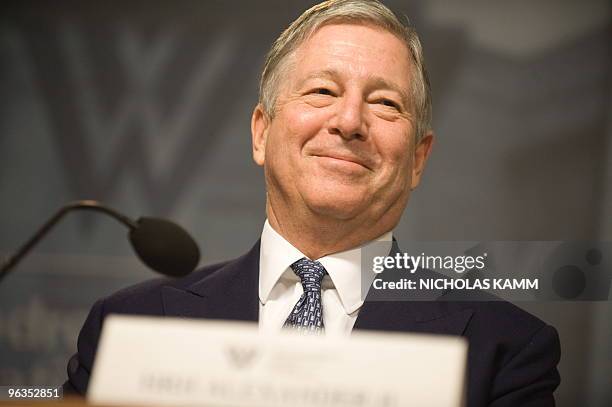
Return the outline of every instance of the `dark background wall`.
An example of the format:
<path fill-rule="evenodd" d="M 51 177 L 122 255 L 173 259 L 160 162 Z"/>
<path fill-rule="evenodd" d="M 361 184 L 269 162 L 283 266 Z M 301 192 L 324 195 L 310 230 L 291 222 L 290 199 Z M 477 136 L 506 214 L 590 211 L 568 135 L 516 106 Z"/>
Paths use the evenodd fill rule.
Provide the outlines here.
<path fill-rule="evenodd" d="M 257 98 L 257 81 L 265 52 L 276 35 L 312 1 L 178 1 L 114 2 L 3 2 L 0 14 L 0 253 L 9 253 L 64 202 L 85 197 L 99 199 L 136 217 L 144 214 L 171 217 L 193 232 L 204 252 L 203 264 L 229 258 L 245 252 L 258 237 L 265 219 L 263 176 L 250 157 L 250 114 Z M 432 79 L 437 142 L 421 188 L 414 194 L 396 234 L 400 240 L 612 240 L 612 110 L 611 3 L 602 0 L 490 1 L 387 1 L 388 5 L 411 18 L 421 34 Z M 134 259 L 119 224 L 87 214 L 72 215 L 0 287 L 0 384 L 58 384 L 64 380 L 66 358 L 74 351 L 77 332 L 94 300 L 130 283 L 154 276 Z M 558 328 L 562 340 L 561 386 L 557 393 L 559 406 L 612 406 L 611 303 L 548 302 L 519 304 Z"/>

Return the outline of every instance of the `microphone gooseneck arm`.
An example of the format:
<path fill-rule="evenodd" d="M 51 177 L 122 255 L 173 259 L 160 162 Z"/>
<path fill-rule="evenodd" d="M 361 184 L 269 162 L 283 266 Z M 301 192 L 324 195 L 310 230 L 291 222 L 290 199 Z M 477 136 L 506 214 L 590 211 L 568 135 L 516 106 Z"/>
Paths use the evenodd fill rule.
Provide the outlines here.
<path fill-rule="evenodd" d="M 67 213 L 76 210 L 84 210 L 102 212 L 112 217 L 132 230 L 137 228 L 138 224 L 128 217 L 94 200 L 80 200 L 68 204 L 59 209 L 28 241 L 21 246 L 17 252 L 4 261 L 0 267 L 0 281 L 6 276 L 13 267 L 17 265 L 22 258 L 64 217 Z"/>

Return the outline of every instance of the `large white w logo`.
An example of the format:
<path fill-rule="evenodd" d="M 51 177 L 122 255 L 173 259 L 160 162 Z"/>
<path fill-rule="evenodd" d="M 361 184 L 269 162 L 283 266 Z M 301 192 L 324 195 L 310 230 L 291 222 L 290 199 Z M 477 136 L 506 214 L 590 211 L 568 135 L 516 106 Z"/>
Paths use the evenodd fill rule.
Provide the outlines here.
<path fill-rule="evenodd" d="M 255 79 L 256 64 L 242 65 L 243 58 L 256 58 L 249 43 L 241 40 L 238 32 L 226 31 L 207 38 L 181 38 L 181 31 L 167 29 L 151 37 L 127 28 L 113 32 L 112 40 L 89 33 L 73 25 L 64 28 L 57 34 L 56 52 L 52 52 L 33 41 L 29 45 L 37 78 L 44 97 L 65 170 L 75 196 L 109 200 L 126 175 L 135 176 L 146 200 L 155 212 L 162 214 L 169 212 L 177 201 L 182 190 L 188 187 L 199 166 L 213 148 L 220 128 L 244 93 L 245 78 Z"/>

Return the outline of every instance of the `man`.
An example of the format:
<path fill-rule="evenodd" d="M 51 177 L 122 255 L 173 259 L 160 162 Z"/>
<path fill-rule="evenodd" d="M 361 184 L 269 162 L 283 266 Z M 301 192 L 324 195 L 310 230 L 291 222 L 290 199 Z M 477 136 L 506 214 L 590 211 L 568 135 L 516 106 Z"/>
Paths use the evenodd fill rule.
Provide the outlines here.
<path fill-rule="evenodd" d="M 95 304 L 79 336 L 78 353 L 69 361 L 67 389 L 85 393 L 103 319 L 110 313 L 181 316 L 199 318 L 258 321 L 262 330 L 279 330 L 288 325 L 324 334 L 348 334 L 354 329 L 373 329 L 393 331 L 442 333 L 465 336 L 469 340 L 468 406 L 554 406 L 553 392 L 558 384 L 559 341 L 554 329 L 510 304 L 498 302 L 368 302 L 361 299 L 359 249 L 379 241 L 391 241 L 391 231 L 398 223 L 412 191 L 418 185 L 432 146 L 430 91 L 419 40 L 413 29 L 405 26 L 381 3 L 363 0 L 343 0 L 324 2 L 306 11 L 276 40 L 267 58 L 261 80 L 260 100 L 252 115 L 252 140 L 254 161 L 264 168 L 267 191 L 267 220 L 260 240 L 245 256 L 225 263 L 208 266 L 181 280 L 158 280 L 133 286 Z"/>

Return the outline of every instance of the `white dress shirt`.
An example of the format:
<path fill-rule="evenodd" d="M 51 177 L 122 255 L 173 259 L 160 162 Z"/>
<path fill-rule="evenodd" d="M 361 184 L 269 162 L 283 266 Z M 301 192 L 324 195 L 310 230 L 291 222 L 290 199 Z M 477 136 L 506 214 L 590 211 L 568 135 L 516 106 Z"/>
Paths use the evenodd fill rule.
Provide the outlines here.
<path fill-rule="evenodd" d="M 300 280 L 290 267 L 292 263 L 306 256 L 275 231 L 266 219 L 261 237 L 259 281 L 259 298 L 260 302 L 259 327 L 261 331 L 270 332 L 280 330 L 302 294 L 303 290 Z M 373 243 L 371 242 L 362 246 L 316 259 L 324 266 L 328 273 L 322 281 L 322 302 L 324 327 L 326 335 L 349 335 L 354 325 L 359 311 L 363 303 L 361 292 L 361 249 Z M 389 253 L 392 243 L 392 232 L 388 232 L 373 241 L 386 243 L 382 245 L 376 244 L 376 251 L 380 250 L 383 256 Z M 374 276 L 371 271 L 370 283 Z"/>

